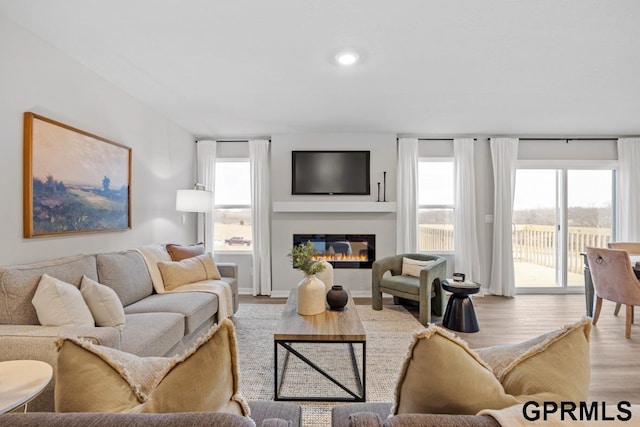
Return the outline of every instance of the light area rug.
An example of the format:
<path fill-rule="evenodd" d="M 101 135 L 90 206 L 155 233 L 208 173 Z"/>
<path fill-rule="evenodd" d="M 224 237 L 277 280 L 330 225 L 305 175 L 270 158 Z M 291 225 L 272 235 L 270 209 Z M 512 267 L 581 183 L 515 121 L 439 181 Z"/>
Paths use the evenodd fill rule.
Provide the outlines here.
<path fill-rule="evenodd" d="M 382 311 L 374 311 L 369 305 L 356 305 L 358 313 L 367 335 L 366 360 L 366 402 L 389 402 L 393 400 L 395 385 L 414 333 L 425 328 L 402 306 L 386 305 Z M 274 400 L 274 349 L 273 334 L 281 315 L 284 304 L 242 304 L 233 319 L 236 329 L 239 356 L 240 390 L 247 400 Z M 291 356 L 282 387 L 283 394 L 340 395 L 345 393 L 313 370 Z M 315 347 L 309 344 L 294 344 L 295 349 L 304 350 L 306 356 L 333 375 L 344 380 L 346 385 L 355 389 L 354 382 L 348 383 L 352 372 L 347 345 L 320 344 Z M 302 407 L 303 427 L 331 426 L 331 407 L 345 403 L 337 402 L 298 402 Z M 360 345 L 355 345 L 356 353 L 360 361 Z M 279 350 L 279 361 L 283 359 L 284 349 Z"/>

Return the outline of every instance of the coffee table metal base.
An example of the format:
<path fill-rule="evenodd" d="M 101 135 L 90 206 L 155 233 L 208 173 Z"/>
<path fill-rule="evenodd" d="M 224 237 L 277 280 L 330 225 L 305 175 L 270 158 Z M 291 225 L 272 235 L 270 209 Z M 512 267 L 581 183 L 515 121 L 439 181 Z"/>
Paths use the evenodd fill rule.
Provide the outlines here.
<path fill-rule="evenodd" d="M 279 401 L 316 401 L 339 402 L 364 402 L 366 399 L 366 341 L 344 341 L 340 342 L 332 341 L 311 341 L 307 340 L 299 341 L 292 341 L 274 340 L 274 400 Z M 322 375 L 338 387 L 352 397 L 330 396 L 285 396 L 281 395 L 282 380 L 284 377 L 290 355 L 293 355 Z M 358 390 L 354 391 L 345 385 L 293 347 L 292 344 L 297 342 L 311 343 L 348 344 L 353 373 Z M 356 353 L 353 346 L 359 344 L 362 346 L 362 355 L 361 362 L 362 370 L 360 374 Z M 286 351 L 282 368 L 278 369 L 278 361 L 279 347 L 281 347 Z"/>

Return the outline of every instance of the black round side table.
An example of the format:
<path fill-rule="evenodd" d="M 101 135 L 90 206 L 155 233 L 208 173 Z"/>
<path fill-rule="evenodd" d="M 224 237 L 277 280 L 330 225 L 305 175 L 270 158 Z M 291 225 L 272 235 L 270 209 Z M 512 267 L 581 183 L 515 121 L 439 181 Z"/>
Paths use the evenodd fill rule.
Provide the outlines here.
<path fill-rule="evenodd" d="M 454 282 L 445 280 L 441 283 L 443 289 L 452 293 L 448 302 L 443 319 L 442 325 L 446 328 L 458 332 L 471 333 L 479 331 L 479 324 L 473 302 L 469 296 L 478 293 L 481 287 L 479 283 L 472 282 L 477 286 L 473 286 L 466 285 L 458 285 Z"/>

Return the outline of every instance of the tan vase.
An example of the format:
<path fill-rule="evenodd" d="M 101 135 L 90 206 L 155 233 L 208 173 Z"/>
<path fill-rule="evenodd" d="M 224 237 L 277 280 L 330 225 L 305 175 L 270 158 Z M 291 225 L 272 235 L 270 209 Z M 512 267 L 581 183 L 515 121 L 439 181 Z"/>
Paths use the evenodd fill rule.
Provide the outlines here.
<path fill-rule="evenodd" d="M 298 295 L 297 296 L 297 313 L 303 315 L 314 315 L 322 313 L 325 311 L 326 292 L 325 291 L 325 284 L 314 275 L 310 275 L 305 277 L 297 286 Z"/>
<path fill-rule="evenodd" d="M 316 274 L 317 278 L 323 282 L 325 286 L 325 294 L 332 288 L 334 280 L 333 277 L 334 276 L 333 271 L 333 266 L 329 262 L 325 260 L 321 260 L 320 263 L 325 265 L 325 269 L 322 271 Z"/>

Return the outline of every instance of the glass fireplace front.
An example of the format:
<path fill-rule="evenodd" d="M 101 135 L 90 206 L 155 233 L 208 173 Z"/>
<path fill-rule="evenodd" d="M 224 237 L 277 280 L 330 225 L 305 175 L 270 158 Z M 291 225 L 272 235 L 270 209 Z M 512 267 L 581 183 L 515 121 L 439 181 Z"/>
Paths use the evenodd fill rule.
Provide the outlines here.
<path fill-rule="evenodd" d="M 309 241 L 313 243 L 316 251 L 314 258 L 326 260 L 333 265 L 334 269 L 338 268 L 349 269 L 357 268 L 370 269 L 375 258 L 375 235 L 369 234 L 293 234 L 293 246 L 303 244 Z"/>

